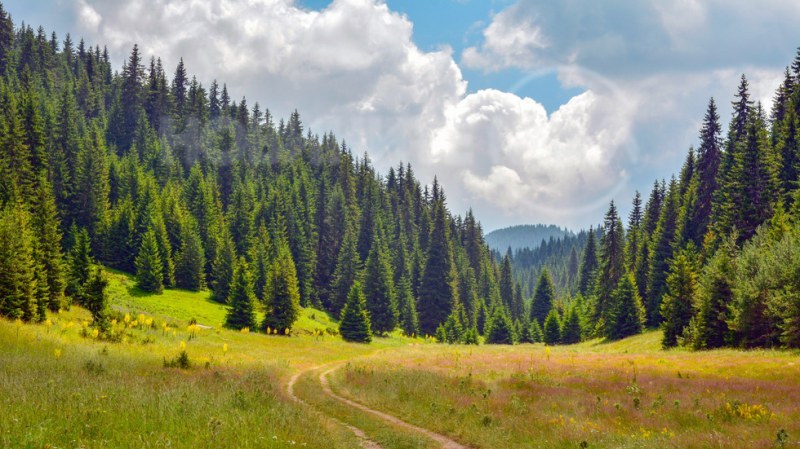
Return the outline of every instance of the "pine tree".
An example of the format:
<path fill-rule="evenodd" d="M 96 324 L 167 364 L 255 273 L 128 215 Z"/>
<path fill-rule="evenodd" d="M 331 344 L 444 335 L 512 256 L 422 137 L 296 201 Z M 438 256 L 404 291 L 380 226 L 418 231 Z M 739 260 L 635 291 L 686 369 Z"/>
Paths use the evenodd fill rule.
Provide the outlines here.
<path fill-rule="evenodd" d="M 721 126 L 719 122 L 720 118 L 713 97 L 709 102 L 700 133 L 700 144 L 698 151 L 696 172 L 698 180 L 697 202 L 690 220 L 693 235 L 699 237 L 700 241 L 693 241 L 697 245 L 702 244 L 702 238 L 707 232 L 712 211 L 712 206 L 718 186 L 717 182 L 719 169 L 722 161 L 722 143 L 720 138 Z"/>
<path fill-rule="evenodd" d="M 607 339 L 615 340 L 624 338 L 641 333 L 644 327 L 645 319 L 645 312 L 632 275 L 627 274 L 622 277 L 613 294 L 613 300 L 604 334 Z"/>
<path fill-rule="evenodd" d="M 693 326 L 692 345 L 694 349 L 712 349 L 721 347 L 726 344 L 730 334 L 728 323 L 728 306 L 733 300 L 733 284 L 735 269 L 736 238 L 734 237 L 726 242 L 707 263 L 700 276 L 698 283 L 697 302 Z"/>
<path fill-rule="evenodd" d="M 555 287 L 549 273 L 549 270 L 545 267 L 541 273 L 535 291 L 531 306 L 530 321 L 536 321 L 541 326 L 543 326 L 548 315 L 553 306 L 555 299 Z"/>
<path fill-rule="evenodd" d="M 486 339 L 486 344 L 513 344 L 515 340 L 513 325 L 510 319 L 500 307 L 496 307 L 487 324 Z"/>
<path fill-rule="evenodd" d="M 537 321 L 532 321 L 530 325 L 530 330 L 529 328 L 531 343 L 540 343 L 544 342 L 543 332 L 540 325 Z"/>
<path fill-rule="evenodd" d="M 653 234 L 650 246 L 652 248 L 649 257 L 649 271 L 645 305 L 648 326 L 658 326 L 661 322 L 661 300 L 667 289 L 666 277 L 669 270 L 669 262 L 673 255 L 673 242 L 676 230 L 679 206 L 678 189 L 675 179 L 673 177 L 663 206 L 657 227 Z"/>
<path fill-rule="evenodd" d="M 239 257 L 234 267 L 234 275 L 229 294 L 226 303 L 230 306 L 226 316 L 225 326 L 232 329 L 255 328 L 254 298 L 252 277 L 250 273 L 248 265 L 243 257 Z"/>
<path fill-rule="evenodd" d="M 84 287 L 83 304 L 92 315 L 94 326 L 104 332 L 109 329 L 108 316 L 107 318 L 108 298 L 105 290 L 108 285 L 108 281 L 100 267 L 95 267 L 88 279 Z"/>
<path fill-rule="evenodd" d="M 365 298 L 361 287 L 360 282 L 356 281 L 351 288 L 342 312 L 339 331 L 345 341 L 364 343 L 371 343 L 370 320 L 367 312 L 365 309 Z"/>
<path fill-rule="evenodd" d="M 637 189 L 634 195 L 631 211 L 629 215 L 627 235 L 627 269 L 633 273 L 637 265 L 640 248 L 642 244 L 642 235 L 643 215 L 641 195 Z"/>
<path fill-rule="evenodd" d="M 407 276 L 403 275 L 397 285 L 399 320 L 400 325 L 405 335 L 410 336 L 419 334 L 419 322 L 414 299 L 412 295 L 410 282 Z"/>
<path fill-rule="evenodd" d="M 609 306 L 612 301 L 612 294 L 625 271 L 624 236 L 623 228 L 614 203 L 612 200 L 604 220 L 604 232 L 601 239 L 599 265 L 596 277 L 594 295 L 595 299 L 593 317 L 597 327 L 597 331 L 601 334 L 605 324 L 609 319 Z"/>
<path fill-rule="evenodd" d="M 376 232 L 366 263 L 363 287 L 364 292 L 367 299 L 366 303 L 371 322 L 371 330 L 373 335 L 382 335 L 393 331 L 398 322 L 398 315 L 396 294 L 390 263 L 388 257 L 387 250 Z"/>
<path fill-rule="evenodd" d="M 557 311 L 554 307 L 548 314 L 543 327 L 543 342 L 550 345 L 559 344 L 561 341 L 561 330 L 560 318 Z"/>
<path fill-rule="evenodd" d="M 361 261 L 358 255 L 356 243 L 356 234 L 352 229 L 348 228 L 345 234 L 337 259 L 336 268 L 333 275 L 333 282 L 331 288 L 331 292 L 332 296 L 329 311 L 335 315 L 340 314 L 346 302 L 352 287 L 358 279 L 361 268 Z"/>
<path fill-rule="evenodd" d="M 229 233 L 224 229 L 219 238 L 219 244 L 216 256 L 213 265 L 213 279 L 212 283 L 213 289 L 212 299 L 217 302 L 224 303 L 229 296 L 230 288 L 233 278 L 236 255 L 233 241 Z"/>
<path fill-rule="evenodd" d="M 89 279 L 91 267 L 94 261 L 91 255 L 89 235 L 85 229 L 73 226 L 70 233 L 70 238 L 71 246 L 67 255 L 67 278 L 66 293 L 72 300 L 80 305 L 83 305 L 84 297 L 84 288 Z"/>
<path fill-rule="evenodd" d="M 561 335 L 561 343 L 566 344 L 572 344 L 579 343 L 581 340 L 582 331 L 581 333 L 580 319 L 575 307 L 572 307 L 567 310 L 562 324 Z"/>
<path fill-rule="evenodd" d="M 28 220 L 27 213 L 20 207 L 6 206 L 0 213 L 0 315 L 13 319 L 22 319 L 26 321 L 37 320 L 35 269 L 36 265 L 34 259 L 32 239 L 28 226 Z"/>
<path fill-rule="evenodd" d="M 62 236 L 60 228 L 60 222 L 51 184 L 43 174 L 39 177 L 31 224 L 34 235 L 38 236 L 37 242 L 39 258 L 38 262 L 44 274 L 48 294 L 46 307 L 52 311 L 59 311 L 64 301 L 64 294 L 66 285 L 64 264 L 61 245 Z"/>
<path fill-rule="evenodd" d="M 181 225 L 181 245 L 176 255 L 175 268 L 175 276 L 176 286 L 180 288 L 196 291 L 205 288 L 205 258 L 204 251 L 200 237 L 193 220 L 187 217 Z"/>
<path fill-rule="evenodd" d="M 419 290 L 418 312 L 421 332 L 429 335 L 434 333 L 436 329 L 449 315 L 458 296 L 455 284 L 455 276 L 450 246 L 449 230 L 446 223 L 444 204 L 443 198 L 434 202 L 434 220 L 428 247 L 427 258 L 421 280 Z"/>
<path fill-rule="evenodd" d="M 597 257 L 594 230 L 590 227 L 587 242 L 583 253 L 583 257 L 581 265 L 578 290 L 580 294 L 585 295 L 589 294 L 594 286 L 595 271 L 597 268 Z"/>
<path fill-rule="evenodd" d="M 678 339 L 682 337 L 685 328 L 689 325 L 693 312 L 693 306 L 697 289 L 697 278 L 695 264 L 695 256 L 689 249 L 679 252 L 671 264 L 667 281 L 668 291 L 665 295 L 661 307 L 661 314 L 664 320 L 662 326 L 664 333 L 661 345 L 665 348 L 675 347 L 678 343 Z"/>
<path fill-rule="evenodd" d="M 263 328 L 268 328 L 283 330 L 291 329 L 295 321 L 299 318 L 300 308 L 300 294 L 296 269 L 292 256 L 285 238 L 281 238 L 276 240 L 276 255 L 270 270 L 267 285 L 267 292 L 264 296 L 266 300 L 267 310 L 263 324 Z"/>
<path fill-rule="evenodd" d="M 501 299 L 505 308 L 510 311 L 512 310 L 513 296 L 514 295 L 512 273 L 510 247 L 509 250 L 503 258 L 502 262 L 501 262 L 499 286 Z"/>
<path fill-rule="evenodd" d="M 142 291 L 160 294 L 163 292 L 163 264 L 154 231 L 148 228 L 142 239 L 141 247 L 135 262 L 136 268 L 137 285 Z"/>

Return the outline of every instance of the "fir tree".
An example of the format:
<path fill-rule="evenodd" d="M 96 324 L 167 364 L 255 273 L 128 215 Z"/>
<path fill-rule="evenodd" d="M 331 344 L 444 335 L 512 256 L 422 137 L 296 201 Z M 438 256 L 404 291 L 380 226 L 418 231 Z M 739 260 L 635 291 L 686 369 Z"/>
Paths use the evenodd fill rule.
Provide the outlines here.
<path fill-rule="evenodd" d="M 96 267 L 92 271 L 84 287 L 83 304 L 92 315 L 94 325 L 104 332 L 109 329 L 108 316 L 107 318 L 108 298 L 105 290 L 108 285 L 108 281 L 100 267 Z"/>
<path fill-rule="evenodd" d="M 163 264 L 154 232 L 152 229 L 148 229 L 143 238 L 139 253 L 135 261 L 137 273 L 137 285 L 142 291 L 160 294 L 163 292 Z"/>
<path fill-rule="evenodd" d="M 363 287 L 366 298 L 367 309 L 370 315 L 372 335 L 383 335 L 392 331 L 397 326 L 398 318 L 397 302 L 391 268 L 386 249 L 376 233 L 366 263 Z"/>
<path fill-rule="evenodd" d="M 26 321 L 36 320 L 37 316 L 35 271 L 36 267 L 31 236 L 28 227 L 28 215 L 21 207 L 14 207 L 7 205 L 0 213 L 0 315 L 13 319 L 22 319 Z"/>
<path fill-rule="evenodd" d="M 550 345 L 559 344 L 561 341 L 561 329 L 560 318 L 557 310 L 554 307 L 548 314 L 543 327 L 543 342 Z"/>
<path fill-rule="evenodd" d="M 296 269 L 287 242 L 282 238 L 276 242 L 276 257 L 270 269 L 267 285 L 267 292 L 264 296 L 266 300 L 267 310 L 262 328 L 269 328 L 281 330 L 291 329 L 294 323 L 298 319 L 300 311 L 300 295 Z"/>
<path fill-rule="evenodd" d="M 543 326 L 548 315 L 553 306 L 555 299 L 555 287 L 550 276 L 548 268 L 544 268 L 541 273 L 535 291 L 531 306 L 530 321 L 536 321 L 541 326 Z"/>
<path fill-rule="evenodd" d="M 575 307 L 572 307 L 567 310 L 562 324 L 561 335 L 561 343 L 566 344 L 570 344 L 579 343 L 581 340 L 582 331 L 581 333 L 580 319 Z"/>
<path fill-rule="evenodd" d="M 600 246 L 600 261 L 595 283 L 594 295 L 595 299 L 593 316 L 598 332 L 602 333 L 604 325 L 609 319 L 609 306 L 612 301 L 611 297 L 619 281 L 625 272 L 624 233 L 614 202 L 612 200 L 604 220 L 604 230 Z"/>
<path fill-rule="evenodd" d="M 401 277 L 400 281 L 397 285 L 398 299 L 399 319 L 400 325 L 405 335 L 412 336 L 419 334 L 419 322 L 414 299 L 412 295 L 410 282 L 405 275 Z"/>
<path fill-rule="evenodd" d="M 669 190 L 664 202 L 658 224 L 653 234 L 650 245 L 652 249 L 649 256 L 649 270 L 645 304 L 647 321 L 647 325 L 656 326 L 661 323 L 661 300 L 667 289 L 666 277 L 669 270 L 669 262 L 674 254 L 672 245 L 676 230 L 679 205 L 678 188 L 674 177 L 670 184 Z"/>
<path fill-rule="evenodd" d="M 84 295 L 84 286 L 88 282 L 91 267 L 94 261 L 91 255 L 90 242 L 88 232 L 84 229 L 73 226 L 70 235 L 71 246 L 67 255 L 67 278 L 66 293 L 74 301 L 80 305 L 83 305 Z"/>
<path fill-rule="evenodd" d="M 694 257 L 690 250 L 680 251 L 670 265 L 670 270 L 667 279 L 668 292 L 664 295 L 664 299 L 660 309 L 664 320 L 662 326 L 664 333 L 662 341 L 662 347 L 667 348 L 678 345 L 678 339 L 682 337 L 684 330 L 689 324 L 693 313 L 692 309 L 697 289 L 697 278 Z"/>
<path fill-rule="evenodd" d="M 360 282 L 356 281 L 352 286 L 348 295 L 347 300 L 343 309 L 339 328 L 339 332 L 345 341 L 364 343 L 371 342 L 370 320 L 367 312 L 365 309 L 365 298 L 361 287 Z"/>
<path fill-rule="evenodd" d="M 446 223 L 443 199 L 434 202 L 434 220 L 427 252 L 427 257 L 419 289 L 418 312 L 421 332 L 429 335 L 434 333 L 437 327 L 449 316 L 457 296 L 457 290 L 454 283 L 455 279 L 448 228 Z"/>
<path fill-rule="evenodd" d="M 530 325 L 529 334 L 530 332 L 530 338 L 532 343 L 540 343 L 544 342 L 543 332 L 540 325 L 537 321 L 532 321 Z"/>
<path fill-rule="evenodd" d="M 698 297 L 692 329 L 692 345 L 694 349 L 712 349 L 722 347 L 727 343 L 730 333 L 727 321 L 729 315 L 727 306 L 733 302 L 733 282 L 735 271 L 735 262 L 736 240 L 734 236 L 725 243 L 709 261 L 703 270 L 698 281 Z"/>
<path fill-rule="evenodd" d="M 589 294 L 594 285 L 595 270 L 597 269 L 597 257 L 594 230 L 590 227 L 587 242 L 583 253 L 583 257 L 581 265 L 578 290 L 580 294 L 585 295 Z"/>
<path fill-rule="evenodd" d="M 513 325 L 510 319 L 503 311 L 501 307 L 496 307 L 487 324 L 486 341 L 487 344 L 513 344 L 515 340 Z"/>
<path fill-rule="evenodd" d="M 604 334 L 607 339 L 615 340 L 624 338 L 641 333 L 643 329 L 645 320 L 645 312 L 632 275 L 626 274 L 621 279 L 613 293 L 613 300 Z"/>
<path fill-rule="evenodd" d="M 239 257 L 234 268 L 234 275 L 229 294 L 226 303 L 230 306 L 226 316 L 225 326 L 232 329 L 255 328 L 254 299 L 252 278 L 249 271 L 249 267 L 243 257 Z"/>
<path fill-rule="evenodd" d="M 176 255 L 175 274 L 176 286 L 180 288 L 196 291 L 205 288 L 205 258 L 203 246 L 198 232 L 192 220 L 186 219 L 181 226 L 181 245 Z"/>
<path fill-rule="evenodd" d="M 333 282 L 331 288 L 331 297 L 329 311 L 335 315 L 340 314 L 346 302 L 353 284 L 357 281 L 361 270 L 361 261 L 359 257 L 357 249 L 355 232 L 349 228 L 345 234 L 337 259 L 337 264 L 333 276 Z"/>
<path fill-rule="evenodd" d="M 219 238 L 219 245 L 213 265 L 213 279 L 212 283 L 213 289 L 212 299 L 217 302 L 224 303 L 229 296 L 230 288 L 233 278 L 236 255 L 233 241 L 229 233 L 224 230 Z"/>

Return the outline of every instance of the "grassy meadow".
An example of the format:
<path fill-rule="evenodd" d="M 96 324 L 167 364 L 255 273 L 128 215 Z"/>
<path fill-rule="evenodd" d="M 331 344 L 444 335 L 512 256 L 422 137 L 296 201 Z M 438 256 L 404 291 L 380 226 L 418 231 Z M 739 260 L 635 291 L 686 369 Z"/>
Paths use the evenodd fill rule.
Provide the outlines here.
<path fill-rule="evenodd" d="M 450 346 L 396 336 L 376 339 L 371 345 L 350 344 L 331 334 L 337 325 L 323 312 L 305 308 L 291 337 L 229 331 L 221 328 L 226 309 L 208 299 L 208 293 L 167 290 L 163 296 L 147 296 L 136 290 L 131 277 L 111 271 L 109 291 L 114 341 L 99 340 L 88 325 L 89 312 L 75 307 L 34 326 L 0 319 L 0 448 L 125 448 L 272 447 L 357 448 L 359 440 L 338 421 L 359 427 L 384 448 L 435 448 L 433 441 L 346 406 L 324 394 L 318 378 L 322 371 L 338 366 L 328 377 L 335 393 L 477 448 L 547 447 L 674 448 L 747 448 L 800 447 L 800 358 L 797 353 L 773 351 L 660 351 L 658 331 L 609 344 L 594 341 L 572 346 L 547 348 L 541 345 L 495 346 Z M 285 389 L 290 376 L 304 370 L 294 390 L 308 405 L 290 400 Z M 187 369 L 171 367 L 184 349 L 192 366 Z"/>

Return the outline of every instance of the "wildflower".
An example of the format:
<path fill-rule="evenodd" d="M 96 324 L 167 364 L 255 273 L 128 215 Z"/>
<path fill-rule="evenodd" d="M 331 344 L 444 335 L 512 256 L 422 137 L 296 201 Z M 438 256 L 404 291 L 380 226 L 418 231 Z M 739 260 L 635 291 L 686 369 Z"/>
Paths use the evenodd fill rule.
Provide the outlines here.
<path fill-rule="evenodd" d="M 242 333 L 246 334 L 250 332 L 250 331 L 249 327 L 244 327 L 239 331 Z"/>
<path fill-rule="evenodd" d="M 126 313 L 124 317 L 124 321 L 126 324 L 130 323 L 131 319 L 131 317 L 129 313 Z"/>
<path fill-rule="evenodd" d="M 114 326 L 116 326 L 117 322 L 118 322 L 117 319 L 112 319 L 111 321 L 111 325 Z"/>
<path fill-rule="evenodd" d="M 145 326 L 148 327 L 152 327 L 153 323 L 153 319 L 151 318 L 147 318 L 145 322 Z"/>
<path fill-rule="evenodd" d="M 180 348 L 181 350 L 185 350 L 186 348 L 186 343 L 185 341 L 181 341 L 180 344 Z"/>
<path fill-rule="evenodd" d="M 288 336 L 290 333 L 290 329 L 288 328 L 286 328 L 284 332 L 284 334 Z"/>
<path fill-rule="evenodd" d="M 55 348 L 57 349 L 54 349 L 54 355 L 56 359 L 60 359 L 62 352 L 63 351 L 59 348 Z"/>
<path fill-rule="evenodd" d="M 91 335 L 93 339 L 96 339 L 99 335 L 99 329 L 95 328 L 92 332 Z"/>
<path fill-rule="evenodd" d="M 549 346 L 546 346 L 545 348 L 545 352 L 547 360 L 551 359 L 550 358 L 551 350 Z"/>
<path fill-rule="evenodd" d="M 145 319 L 145 315 L 143 314 L 139 314 L 137 317 L 137 322 L 140 323 L 144 323 Z"/>
<path fill-rule="evenodd" d="M 226 353 L 228 350 L 228 345 L 226 342 L 224 345 L 223 343 L 223 348 L 222 348 L 224 353 Z"/>
<path fill-rule="evenodd" d="M 271 327 L 267 326 L 266 330 L 266 334 L 269 335 L 271 334 Z"/>

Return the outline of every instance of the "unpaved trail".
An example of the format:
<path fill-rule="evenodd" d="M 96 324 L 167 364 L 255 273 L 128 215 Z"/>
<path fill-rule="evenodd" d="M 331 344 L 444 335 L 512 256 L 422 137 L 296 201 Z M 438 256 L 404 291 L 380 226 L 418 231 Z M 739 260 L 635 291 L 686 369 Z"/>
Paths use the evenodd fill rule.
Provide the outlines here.
<path fill-rule="evenodd" d="M 343 422 L 329 415 L 323 414 L 326 417 L 350 430 L 359 440 L 360 446 L 363 449 L 384 449 L 379 444 L 369 439 L 364 431 L 356 427 Z M 287 393 L 291 399 L 299 403 L 314 408 L 312 406 L 301 399 L 294 393 L 294 386 L 301 375 L 322 367 L 317 366 L 300 371 L 294 374 L 287 385 Z"/>
<path fill-rule="evenodd" d="M 468 447 L 456 442 L 441 434 L 436 433 L 430 430 L 413 425 L 402 420 L 396 417 L 370 408 L 364 405 L 338 395 L 331 390 L 327 375 L 340 368 L 340 365 L 325 371 L 320 374 L 319 379 L 325 394 L 349 406 L 378 417 L 388 423 L 411 431 L 419 433 L 441 444 L 442 449 L 469 449 Z"/>

